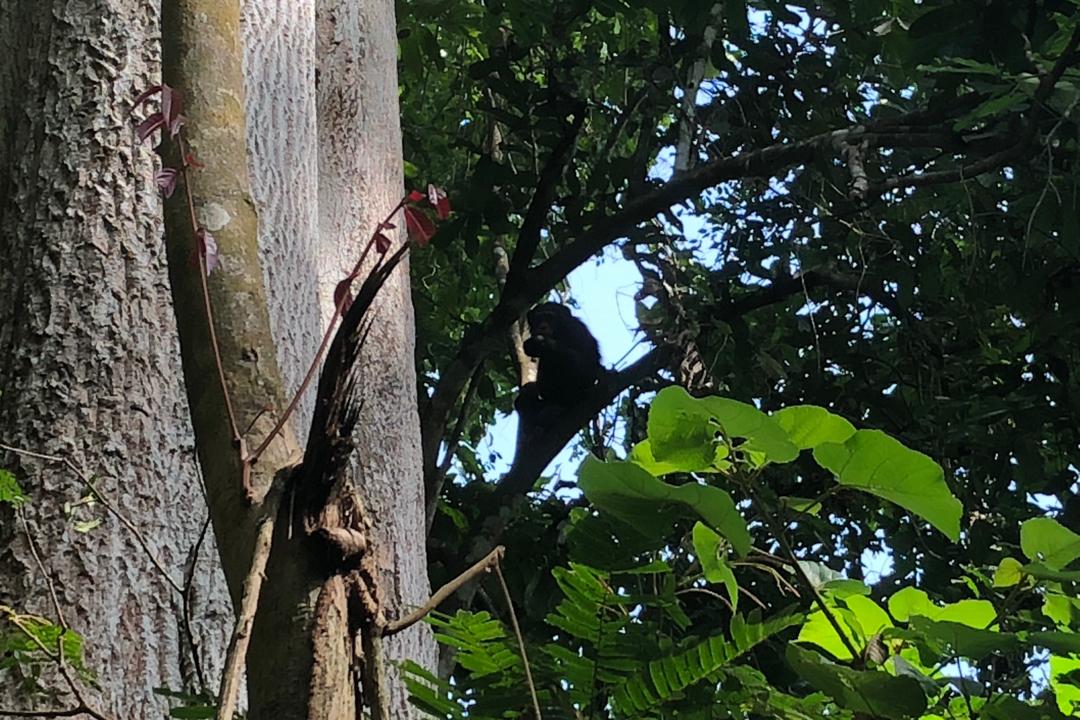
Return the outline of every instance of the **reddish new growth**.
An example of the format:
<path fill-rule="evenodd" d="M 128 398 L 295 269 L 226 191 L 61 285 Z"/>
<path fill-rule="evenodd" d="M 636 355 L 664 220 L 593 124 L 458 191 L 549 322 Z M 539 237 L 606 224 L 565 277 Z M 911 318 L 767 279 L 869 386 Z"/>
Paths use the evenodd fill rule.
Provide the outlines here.
<path fill-rule="evenodd" d="M 192 231 L 196 244 L 191 259 L 192 265 L 201 266 L 206 274 L 212 273 L 218 263 L 218 252 L 216 242 L 211 234 L 197 222 L 190 188 L 187 182 L 187 172 L 189 168 L 199 168 L 203 167 L 187 149 L 182 131 L 187 119 L 181 112 L 181 98 L 175 90 L 166 84 L 152 86 L 135 99 L 132 113 L 160 93 L 160 109 L 148 116 L 136 126 L 136 133 L 140 141 L 145 141 L 158 130 L 162 131 L 162 139 L 176 141 L 181 159 L 179 168 L 165 166 L 155 173 L 155 182 L 167 199 L 171 197 L 180 179 L 184 180 Z"/>
<path fill-rule="evenodd" d="M 376 227 L 361 253 L 351 272 L 335 286 L 333 297 L 335 310 L 314 358 L 299 388 L 274 428 L 251 455 L 252 464 L 266 448 L 294 410 L 313 377 L 333 337 L 338 320 L 348 312 L 353 302 L 352 285 L 359 276 L 369 253 L 374 247 L 377 257 L 367 272 L 367 278 L 379 269 L 392 245 L 388 232 L 398 227 L 391 221 L 399 210 L 404 211 L 407 231 L 411 240 L 422 248 L 429 243 L 436 230 L 435 223 L 429 215 L 432 209 L 440 220 L 447 218 L 451 210 L 444 190 L 429 184 L 427 194 L 412 191 L 405 195 Z M 422 205 L 426 199 L 431 204 L 429 209 Z"/>
<path fill-rule="evenodd" d="M 370 250 L 374 248 L 378 256 L 374 267 L 379 266 L 392 244 L 387 232 L 394 230 L 397 226 L 390 221 L 400 209 L 404 212 L 408 237 L 420 247 L 425 247 L 434 235 L 436 231 L 435 221 L 430 216 L 432 209 L 439 220 L 448 219 L 450 212 L 450 205 L 444 190 L 429 184 L 427 194 L 414 190 L 407 193 L 379 224 L 363 250 L 353 269 L 335 288 L 333 296 L 337 314 L 342 315 L 349 310 L 352 300 L 351 285 L 357 278 Z M 426 199 L 431 208 L 426 208 L 423 204 Z"/>
<path fill-rule="evenodd" d="M 391 221 L 399 210 L 403 212 L 409 238 L 419 247 L 427 246 L 436 231 L 435 219 L 444 220 L 450 216 L 450 205 L 444 190 L 429 184 L 426 194 L 418 191 L 408 192 L 376 227 L 352 270 L 335 288 L 333 295 L 335 311 L 317 352 L 300 387 L 273 429 L 250 456 L 244 450 L 244 441 L 238 430 L 226 384 L 217 341 L 206 277 L 218 264 L 218 248 L 213 236 L 198 223 L 188 175 L 189 170 L 202 168 L 188 149 L 183 132 L 186 119 L 182 114 L 179 94 L 170 86 L 162 84 L 150 88 L 135 98 L 133 112 L 154 97 L 160 94 L 160 108 L 137 125 L 136 132 L 140 141 L 144 141 L 161 129 L 163 142 L 172 141 L 176 143 L 180 162 L 179 167 L 162 167 L 155 175 L 155 182 L 167 199 L 173 195 L 179 181 L 183 181 L 192 234 L 195 244 L 192 255 L 192 263 L 202 268 L 201 277 L 206 314 L 216 363 L 234 440 L 245 464 L 245 487 L 248 470 L 266 448 L 294 410 L 315 373 L 331 340 L 338 321 L 349 309 L 353 301 L 352 284 L 359 276 L 369 253 L 374 248 L 377 257 L 367 272 L 368 277 L 382 266 L 392 245 L 390 234 L 397 226 Z M 406 248 L 402 247 L 391 261 L 396 263 Z"/>

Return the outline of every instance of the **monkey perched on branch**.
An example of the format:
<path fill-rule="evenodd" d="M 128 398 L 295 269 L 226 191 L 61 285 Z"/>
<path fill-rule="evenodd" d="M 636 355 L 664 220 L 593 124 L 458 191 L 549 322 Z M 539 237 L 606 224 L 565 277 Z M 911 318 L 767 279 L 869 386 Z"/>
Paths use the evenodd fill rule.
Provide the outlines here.
<path fill-rule="evenodd" d="M 548 302 L 534 307 L 527 315 L 530 336 L 522 345 L 526 354 L 538 360 L 536 381 L 523 385 L 515 404 L 523 423 L 543 422 L 548 413 L 566 409 L 580 402 L 583 397 L 596 383 L 603 373 L 598 345 L 594 337 L 582 321 L 572 315 L 566 307 L 558 303 Z"/>
<path fill-rule="evenodd" d="M 527 453 L 557 452 L 568 438 L 563 434 L 568 428 L 559 428 L 585 402 L 607 372 L 601 365 L 598 344 L 584 323 L 570 313 L 569 309 L 558 303 L 548 302 L 534 307 L 527 315 L 529 337 L 523 343 L 524 353 L 538 361 L 535 381 L 523 385 L 515 402 L 519 417 L 517 444 L 513 466 L 503 481 L 504 485 L 512 476 L 514 485 L 533 482 L 535 477 L 519 477 L 530 463 L 521 464 Z"/>

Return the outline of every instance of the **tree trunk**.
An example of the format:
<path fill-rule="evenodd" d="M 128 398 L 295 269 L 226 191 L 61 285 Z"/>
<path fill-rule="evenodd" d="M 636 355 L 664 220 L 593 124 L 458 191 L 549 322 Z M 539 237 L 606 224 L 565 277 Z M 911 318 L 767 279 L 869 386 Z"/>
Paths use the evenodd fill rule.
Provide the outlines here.
<path fill-rule="evenodd" d="M 157 12 L 154 2 L 0 0 L 0 415 L 0 444 L 66 456 L 93 475 L 98 486 L 143 532 L 152 551 L 178 584 L 206 517 L 179 364 L 177 337 L 164 265 L 159 194 L 153 184 L 154 152 L 136 141 L 128 112 L 137 93 L 159 81 Z M 98 671 L 103 690 L 102 708 L 125 718 L 162 717 L 166 701 L 151 694 L 154 687 L 179 688 L 195 679 L 180 624 L 180 599 L 117 520 L 100 507 L 77 507 L 74 520 L 102 519 L 102 526 L 81 534 L 65 516 L 64 507 L 88 493 L 75 475 L 61 466 L 0 452 L 0 466 L 15 470 L 33 499 L 25 509 L 47 568 L 56 581 L 68 624 L 85 636 L 90 665 Z M 55 618 L 43 579 L 9 510 L 0 507 L 0 603 Z M 208 677 L 215 680 L 232 615 L 211 536 L 202 544 L 195 584 L 195 613 Z M 11 707 L 15 698 L 3 697 L 12 685 L 0 681 L 0 705 Z"/>
<path fill-rule="evenodd" d="M 76 18 L 29 1 L 0 0 L 0 46 L 8 51 L 0 66 L 0 144 L 0 199 L 0 391 L 0 442 L 72 455 L 100 477 L 104 489 L 147 535 L 176 580 L 205 517 L 205 503 L 192 466 L 191 422 L 179 374 L 178 350 L 160 240 L 160 203 L 151 183 L 151 152 L 136 146 L 127 111 L 134 96 L 157 81 L 157 17 L 153 5 L 95 3 Z M 194 154 L 208 165 L 194 180 L 199 218 L 209 225 L 228 206 L 226 227 L 211 227 L 222 248 L 223 268 L 211 283 L 224 362 L 243 427 L 268 403 L 275 406 L 251 434 L 265 434 L 310 362 L 329 316 L 332 289 L 355 258 L 358 246 L 402 193 L 393 8 L 387 0 L 318 5 L 311 2 L 250 1 L 244 4 L 246 82 L 228 97 L 247 94 L 247 140 L 251 171 L 250 196 L 259 212 L 258 262 L 244 248 L 255 217 L 245 215 L 246 178 L 236 205 L 212 204 L 217 162 L 235 170 L 237 134 L 207 136 L 205 117 L 233 110 L 204 75 L 186 90 Z M 78 480 L 20 461 L 35 497 L 30 509 L 48 563 L 56 568 L 63 604 L 80 610 L 71 623 L 85 633 L 103 677 L 108 704 L 120 717 L 162 716 L 149 693 L 154 686 L 180 687 L 179 633 L 165 584 L 114 521 L 85 536 L 62 530 L 60 505 L 79 494 Z M 408 269 L 401 267 L 383 292 L 367 351 L 355 480 L 376 523 L 374 545 L 389 616 L 427 597 Z M 335 618 L 332 590 L 283 530 L 272 556 L 248 661 L 251 717 L 351 717 L 353 699 L 344 618 Z M 235 460 L 206 361 L 187 362 L 192 347 L 205 354 L 205 318 L 194 299 L 185 253 L 174 248 L 173 277 L 188 369 L 187 381 L 215 525 L 234 600 L 249 562 L 256 510 L 243 504 Z M 2 552 L 0 602 L 45 612 L 45 595 L 21 541 Z M 214 583 L 199 586 L 216 604 L 200 606 L 197 624 L 208 631 L 209 683 L 216 692 L 223 641 L 221 620 L 229 618 L 211 536 L 201 557 L 213 559 Z M 388 642 L 388 655 L 433 665 L 431 634 L 421 627 Z M 225 4 L 213 2 L 214 13 L 186 18 L 197 42 L 219 41 L 217 59 L 238 68 L 227 36 L 211 34 Z M 266 299 L 247 306 L 235 300 L 237 276 L 251 292 L 265 280 Z M 391 682 L 391 717 L 409 717 L 402 687 Z M 310 417 L 310 397 L 292 424 L 301 443 Z M 311 678 L 315 657 L 338 656 Z M 316 98 L 316 37 L 322 78 Z M 180 16 L 197 3 L 169 3 Z M 265 465 L 284 463 L 284 450 Z"/>
<path fill-rule="evenodd" d="M 386 213 L 400 198 L 404 182 L 398 98 L 396 27 L 392 0 L 319 0 L 317 21 L 318 59 L 319 214 L 322 304 L 329 309 L 334 284 Z M 374 520 L 381 585 L 391 617 L 426 602 L 429 592 L 427 570 L 421 444 L 414 359 L 414 324 L 408 269 L 404 265 L 392 275 L 377 299 L 371 336 L 361 362 L 365 401 L 362 409 L 354 467 L 364 500 Z M 410 659 L 434 669 L 438 653 L 428 626 L 420 624 L 387 641 L 387 656 L 392 661 Z M 415 716 L 391 668 L 390 716 L 396 719 Z M 405 225 L 400 215 L 395 219 L 401 236 Z"/>

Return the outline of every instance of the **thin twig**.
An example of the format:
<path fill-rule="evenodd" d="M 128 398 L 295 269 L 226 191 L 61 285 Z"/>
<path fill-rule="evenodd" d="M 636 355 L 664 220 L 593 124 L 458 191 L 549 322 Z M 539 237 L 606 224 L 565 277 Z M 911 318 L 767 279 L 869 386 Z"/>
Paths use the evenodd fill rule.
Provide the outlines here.
<path fill-rule="evenodd" d="M 492 566 L 497 568 L 499 560 L 505 552 L 505 548 L 500 545 L 495 548 L 483 558 L 457 577 L 445 584 L 436 591 L 427 602 L 404 617 L 387 625 L 383 632 L 383 636 L 391 636 L 397 634 L 420 621 L 440 604 L 468 582 L 483 572 L 488 572 Z"/>
<path fill-rule="evenodd" d="M 70 459 L 65 456 L 54 455 L 32 451 L 0 443 L 0 450 L 8 451 L 15 454 L 61 464 L 68 468 L 90 491 L 95 497 L 134 537 L 153 565 L 172 588 L 179 593 L 183 592 L 182 588 L 171 576 L 162 563 L 158 560 L 141 531 L 124 515 L 117 508 L 112 502 L 94 483 L 86 472 L 78 467 Z"/>
<path fill-rule="evenodd" d="M 202 665 L 200 652 L 196 642 L 192 628 L 193 620 L 193 603 L 192 592 L 194 587 L 195 571 L 201 547 L 205 538 L 210 522 L 209 514 L 202 526 L 199 536 L 189 555 L 188 566 L 185 570 L 184 584 L 182 594 L 182 622 L 186 640 L 191 650 L 193 664 L 200 690 L 204 690 L 208 687 Z"/>
<path fill-rule="evenodd" d="M 222 674 L 216 720 L 233 720 L 247 652 L 266 567 L 270 554 L 280 493 L 272 491 L 268 494 L 263 506 L 264 514 L 258 527 L 250 568 L 244 582 L 240 611 L 235 623 Z"/>
<path fill-rule="evenodd" d="M 527 655 L 525 644 L 520 628 L 509 590 L 501 571 L 500 563 L 496 560 L 494 568 L 502 589 L 509 613 L 512 627 L 518 643 L 523 662 L 526 681 L 529 689 L 535 716 L 535 720 L 542 720 L 542 715 L 534 682 L 532 677 L 530 665 Z"/>
<path fill-rule="evenodd" d="M 854 661 L 859 661 L 860 655 L 853 642 L 843 630 L 838 621 L 804 570 L 787 539 L 782 524 L 778 522 L 774 514 L 767 512 L 762 512 L 762 517 L 773 533 L 795 571 L 797 577 L 805 587 L 852 657 Z M 764 511 L 765 507 L 759 495 L 754 490 L 750 489 L 751 498 L 758 507 Z"/>
<path fill-rule="evenodd" d="M 187 147 L 181 130 L 177 135 L 176 140 L 180 155 L 180 171 L 185 189 L 186 200 L 193 239 L 196 243 L 196 254 L 198 258 L 201 288 L 210 341 L 214 357 L 218 377 L 223 395 L 233 442 L 238 444 L 241 437 L 227 384 L 213 317 L 212 305 L 208 285 L 208 271 L 205 253 L 205 241 L 200 241 L 199 235 L 201 227 L 196 216 L 193 194 L 188 171 L 188 156 Z"/>
<path fill-rule="evenodd" d="M 20 508 L 17 512 L 32 556 L 46 583 L 61 632 L 57 638 L 57 646 L 56 655 L 52 654 L 38 638 L 14 618 L 9 619 L 38 645 L 42 650 L 56 662 L 58 670 L 76 701 L 82 714 L 86 714 L 98 720 L 109 720 L 109 718 L 91 707 L 71 672 L 64 658 L 64 639 L 70 629 L 65 620 L 56 592 L 55 585 L 41 558 L 24 512 Z"/>
<path fill-rule="evenodd" d="M 247 461 L 253 464 L 267 448 L 295 410 L 307 388 L 314 378 L 323 357 L 333 337 L 338 320 L 342 318 L 345 311 L 345 304 L 349 296 L 349 292 L 343 292 L 335 304 L 334 313 L 323 336 L 318 349 L 308 368 L 302 381 L 283 413 L 271 431 L 250 456 Z M 347 279 L 352 280 L 357 278 L 369 252 L 376 244 L 376 239 L 388 228 L 390 221 L 405 205 L 409 198 L 405 195 L 378 226 L 365 246 Z M 378 268 L 387 253 L 382 250 L 377 258 L 371 272 Z"/>
<path fill-rule="evenodd" d="M 52 580 L 51 576 L 48 572 L 39 553 L 24 512 L 20 508 L 16 512 L 22 526 L 31 554 L 43 576 L 46 582 L 51 602 L 57 615 L 58 623 L 65 632 L 69 629 L 56 593 L 55 585 Z"/>

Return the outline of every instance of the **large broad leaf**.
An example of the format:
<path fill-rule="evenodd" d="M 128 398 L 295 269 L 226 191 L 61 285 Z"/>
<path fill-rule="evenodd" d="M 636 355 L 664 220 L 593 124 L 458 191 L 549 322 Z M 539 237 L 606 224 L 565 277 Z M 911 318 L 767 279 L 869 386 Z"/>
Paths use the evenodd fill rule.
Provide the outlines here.
<path fill-rule="evenodd" d="M 692 398 L 682 387 L 668 387 L 658 393 L 650 408 L 648 423 L 648 432 L 652 461 L 678 467 L 687 472 L 716 469 L 718 435 L 730 440 L 745 439 L 745 449 L 762 454 L 764 462 L 789 462 L 798 456 L 798 448 L 788 439 L 787 434 L 774 419 L 751 405 L 720 397 Z"/>
<path fill-rule="evenodd" d="M 872 599 L 859 595 L 849 595 L 841 601 L 830 605 L 830 613 L 840 626 L 848 640 L 859 650 L 865 647 L 872 637 L 883 630 L 892 626 L 892 622 L 886 612 Z M 825 650 L 838 659 L 849 660 L 853 658 L 847 645 L 840 637 L 827 616 L 820 609 L 813 612 L 801 628 L 797 639 L 803 642 L 812 643 Z"/>
<path fill-rule="evenodd" d="M 889 612 L 897 621 L 907 622 L 914 616 L 920 616 L 933 620 L 959 623 L 975 628 L 987 628 L 992 624 L 996 616 L 996 611 L 992 603 L 986 600 L 968 599 L 939 606 L 932 601 L 924 590 L 912 587 L 906 587 L 891 595 L 888 601 Z"/>
<path fill-rule="evenodd" d="M 818 445 L 813 452 L 815 460 L 823 467 L 833 472 L 841 485 L 860 489 L 895 503 L 924 519 L 955 542 L 959 537 L 959 523 L 963 506 L 950 492 L 944 480 L 942 468 L 928 456 L 910 449 L 884 433 L 874 430 L 858 430 L 842 444 L 828 442 Z"/>
<path fill-rule="evenodd" d="M 1013 634 L 972 627 L 958 622 L 948 621 L 936 621 L 920 616 L 912 616 L 910 627 L 924 636 L 930 646 L 942 656 L 955 656 L 978 660 L 994 653 L 1006 653 L 1018 650 L 1021 646 L 1020 640 Z"/>
<path fill-rule="evenodd" d="M 750 550 L 751 539 L 744 520 L 739 513 L 731 496 L 718 488 L 692 482 L 682 485 L 674 485 L 662 482 L 637 465 L 629 462 L 603 462 L 589 456 L 583 463 L 579 471 L 579 486 L 593 505 L 643 530 L 647 529 L 660 534 L 668 532 L 675 520 L 681 517 L 699 517 L 724 536 L 741 556 Z"/>
<path fill-rule="evenodd" d="M 1068 717 L 1075 717 L 1080 713 L 1080 688 L 1072 678 L 1080 669 L 1080 658 L 1064 657 L 1052 654 L 1049 661 L 1050 673 L 1050 679 L 1049 683 L 1054 692 L 1059 710 Z"/>
<path fill-rule="evenodd" d="M 920 716 L 927 708 L 926 698 L 918 681 L 908 676 L 894 676 L 882 671 L 858 671 L 829 661 L 812 651 L 802 649 L 793 644 L 788 646 L 786 653 L 787 660 L 798 674 L 812 685 L 830 696 L 841 706 L 857 713 L 864 713 L 872 717 L 901 719 Z"/>
<path fill-rule="evenodd" d="M 772 417 L 787 434 L 790 441 L 800 450 L 810 449 L 826 442 L 843 443 L 856 432 L 855 427 L 845 419 L 819 406 L 805 405 L 788 407 L 773 413 Z"/>
<path fill-rule="evenodd" d="M 687 455 L 680 454 L 676 456 L 675 461 L 668 460 L 662 461 L 657 460 L 653 454 L 650 441 L 646 439 L 633 446 L 628 458 L 632 462 L 640 466 L 653 475 L 659 477 L 667 474 L 693 472 L 726 472 L 732 465 L 731 461 L 726 459 L 729 454 L 728 446 L 722 444 L 714 443 L 714 454 L 713 459 L 708 465 L 703 466 L 699 463 L 697 453 L 693 454 L 692 462 L 685 462 Z"/>
<path fill-rule="evenodd" d="M 1080 555 L 1080 535 L 1070 530 L 1051 518 L 1036 518 L 1025 521 L 1021 526 L 1020 538 L 1022 551 L 1030 560 L 1039 561 L 1052 570 L 1061 570 Z"/>
<path fill-rule="evenodd" d="M 1022 638 L 1033 645 L 1046 648 L 1057 655 L 1067 655 L 1071 654 L 1080 657 L 1080 633 L 1052 631 L 1037 631 L 1028 633 L 1021 633 Z"/>

